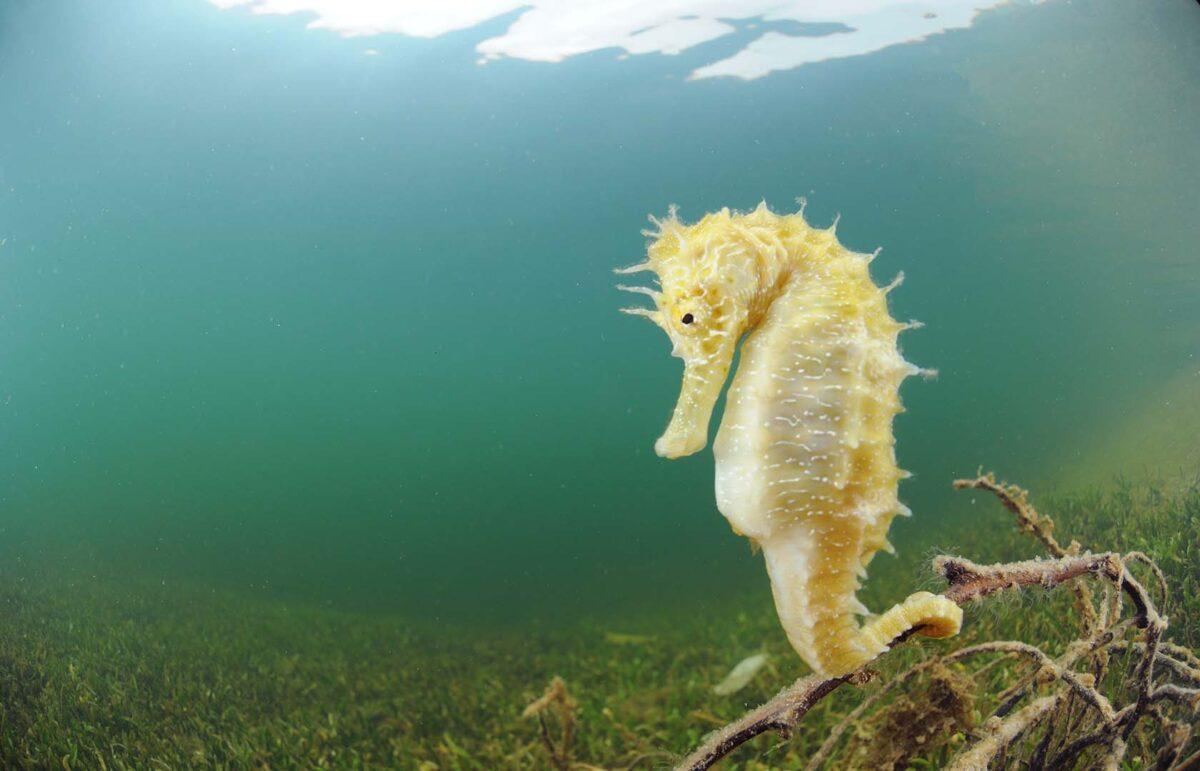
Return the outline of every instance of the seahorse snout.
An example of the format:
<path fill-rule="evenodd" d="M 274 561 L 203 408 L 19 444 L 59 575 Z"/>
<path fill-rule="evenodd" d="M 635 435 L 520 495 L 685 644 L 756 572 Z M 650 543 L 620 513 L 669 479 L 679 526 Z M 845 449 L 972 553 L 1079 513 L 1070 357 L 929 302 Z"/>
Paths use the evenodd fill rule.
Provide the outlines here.
<path fill-rule="evenodd" d="M 706 446 L 707 440 L 706 432 L 692 432 L 688 434 L 679 434 L 669 430 L 657 439 L 655 443 L 655 451 L 658 456 L 669 459 L 674 459 L 691 455 L 701 450 Z"/>
<path fill-rule="evenodd" d="M 706 446 L 709 425 L 714 408 L 729 370 L 732 357 L 732 346 L 728 346 L 728 350 L 721 350 L 709 358 L 686 361 L 680 394 L 669 424 L 663 434 L 655 443 L 655 451 L 661 457 L 672 459 L 694 454 Z"/>

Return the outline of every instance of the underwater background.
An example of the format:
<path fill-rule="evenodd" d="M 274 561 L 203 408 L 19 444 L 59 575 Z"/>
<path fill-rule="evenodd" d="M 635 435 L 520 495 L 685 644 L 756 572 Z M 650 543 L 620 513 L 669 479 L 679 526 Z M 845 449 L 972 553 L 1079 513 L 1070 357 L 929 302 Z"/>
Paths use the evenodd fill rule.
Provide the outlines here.
<path fill-rule="evenodd" d="M 0 576 L 12 606 L 60 608 L 7 641 L 0 672 L 9 681 L 3 744 L 9 764 L 36 763 L 17 749 L 32 728 L 11 685 L 29 667 L 97 653 L 74 629 L 163 624 L 163 637 L 118 655 L 172 665 L 200 654 L 164 641 L 178 626 L 244 660 L 299 655 L 316 662 L 388 655 L 391 630 L 354 649 L 364 629 L 421 630 L 422 638 L 387 668 L 406 667 L 426 678 L 423 712 L 395 740 L 394 753 L 353 762 L 456 767 L 415 734 L 452 735 L 463 668 L 490 645 L 507 651 L 484 675 L 526 681 L 533 694 L 612 633 L 704 624 L 715 669 L 737 662 L 755 634 L 784 654 L 760 561 L 715 510 L 711 452 L 668 464 L 652 452 L 678 390 L 679 368 L 660 332 L 622 315 L 612 268 L 640 261 L 647 217 L 677 203 L 685 221 L 722 207 L 792 209 L 805 196 L 808 216 L 860 252 L 883 248 L 871 271 L 881 285 L 904 270 L 892 314 L 926 323 L 902 339 L 905 356 L 940 375 L 904 384 L 896 453 L 913 475 L 900 494 L 916 515 L 891 529 L 900 554 L 879 597 L 899 597 L 924 580 L 927 556 L 976 547 L 983 510 L 948 484 L 982 466 L 1049 496 L 1111 487 L 1120 477 L 1185 488 L 1200 469 L 1200 5 L 1183 1 L 1006 3 L 928 39 L 744 76 L 688 77 L 770 32 L 801 36 L 836 34 L 838 26 L 733 18 L 730 33 L 688 47 L 623 56 L 609 47 L 547 62 L 503 55 L 481 64 L 476 46 L 519 23 L 519 8 L 437 35 L 348 35 L 310 25 L 318 13 L 274 14 L 233 2 L 123 0 L 101 3 L 0 0 Z M 91 725 L 97 756 L 120 752 L 103 738 L 153 729 Z M 720 636 L 741 612 L 754 628 L 736 650 Z M 558 644 L 521 653 L 551 629 Z M 637 682 L 658 688 L 650 665 Z"/>

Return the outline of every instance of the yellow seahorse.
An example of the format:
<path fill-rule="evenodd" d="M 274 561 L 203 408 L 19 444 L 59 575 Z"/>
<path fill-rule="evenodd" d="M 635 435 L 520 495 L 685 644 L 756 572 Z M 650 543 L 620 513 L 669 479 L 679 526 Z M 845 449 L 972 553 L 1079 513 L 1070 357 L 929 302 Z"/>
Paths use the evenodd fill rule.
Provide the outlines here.
<path fill-rule="evenodd" d="M 666 331 L 684 368 L 681 392 L 668 427 L 654 445 L 658 455 L 672 459 L 692 454 L 705 447 L 710 418 L 742 336 L 746 336 L 714 446 L 717 506 L 736 532 L 749 538 L 763 550 L 779 618 L 793 648 L 815 672 L 828 676 L 843 675 L 874 659 L 909 629 L 931 637 L 953 636 L 961 628 L 961 608 L 945 598 L 922 591 L 859 626 L 855 616 L 870 614 L 855 596 L 867 565 L 878 550 L 891 548 L 885 537 L 894 516 L 910 512 L 897 500 L 898 481 L 907 474 L 896 467 L 892 421 L 901 408 L 897 391 L 903 379 L 923 371 L 903 359 L 896 346 L 898 334 L 908 327 L 889 316 L 886 295 L 898 282 L 880 289 L 869 277 L 870 256 L 849 251 L 838 242 L 834 230 L 810 228 L 801 211 L 788 215 L 775 214 L 763 204 L 746 215 L 724 209 L 686 226 L 673 210 L 652 232 L 647 261 L 617 273 L 654 272 L 660 288 L 619 286 L 652 297 L 656 308 L 628 308 L 623 311 L 646 316 Z"/>

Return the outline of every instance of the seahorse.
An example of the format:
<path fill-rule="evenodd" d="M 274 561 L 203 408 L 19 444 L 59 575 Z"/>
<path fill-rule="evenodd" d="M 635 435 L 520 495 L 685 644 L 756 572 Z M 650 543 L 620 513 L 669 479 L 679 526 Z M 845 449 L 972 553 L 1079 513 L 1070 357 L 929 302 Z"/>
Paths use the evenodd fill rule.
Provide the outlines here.
<path fill-rule="evenodd" d="M 898 499 L 898 482 L 907 475 L 896 464 L 892 423 L 901 406 L 898 391 L 903 379 L 925 372 L 902 358 L 897 346 L 898 333 L 917 324 L 898 323 L 888 312 L 887 295 L 904 276 L 884 288 L 873 283 L 868 269 L 873 256 L 847 250 L 836 238 L 837 221 L 827 230 L 809 226 L 802 211 L 776 215 L 764 203 L 746 214 L 723 209 L 687 226 L 672 206 L 666 219 L 654 219 L 645 261 L 617 273 L 653 272 L 659 287 L 617 287 L 651 297 L 655 307 L 621 309 L 650 319 L 665 331 L 684 366 L 681 390 L 667 428 L 655 444 L 657 455 L 672 459 L 697 453 L 706 445 L 710 420 L 740 344 L 740 357 L 714 444 L 716 505 L 735 530 L 762 549 L 780 623 L 797 654 L 820 676 L 841 676 L 871 661 L 909 630 L 931 637 L 953 637 L 961 627 L 962 609 L 944 597 L 921 591 L 860 625 L 856 617 L 871 615 L 856 597 L 869 562 L 880 549 L 892 551 L 886 537 L 893 517 L 912 513 Z"/>

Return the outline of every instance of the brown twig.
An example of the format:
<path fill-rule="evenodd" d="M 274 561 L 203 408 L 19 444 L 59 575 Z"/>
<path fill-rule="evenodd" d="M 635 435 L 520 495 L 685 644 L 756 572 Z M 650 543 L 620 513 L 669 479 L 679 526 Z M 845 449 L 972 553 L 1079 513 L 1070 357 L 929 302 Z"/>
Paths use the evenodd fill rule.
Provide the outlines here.
<path fill-rule="evenodd" d="M 978 475 L 975 479 L 959 479 L 952 482 L 955 490 L 974 489 L 989 492 L 996 496 L 1003 506 L 1016 516 L 1018 530 L 1031 535 L 1046 547 L 1051 556 L 1060 558 L 1079 553 L 1081 546 L 1073 540 L 1068 547 L 1061 546 L 1053 535 L 1055 523 L 1051 518 L 1040 514 L 1029 500 L 1027 491 L 1016 485 L 998 482 L 992 473 Z M 1089 632 L 1094 630 L 1098 624 L 1090 589 L 1084 584 L 1074 584 L 1077 607 Z"/>
<path fill-rule="evenodd" d="M 991 473 L 971 480 L 955 480 L 956 489 L 979 489 L 993 493 L 1016 517 L 1019 529 L 1034 536 L 1055 558 L 983 566 L 959 557 L 942 556 L 933 565 L 949 584 L 943 596 L 961 606 L 1010 588 L 1037 587 L 1048 590 L 1088 574 L 1108 582 L 1115 589 L 1097 614 L 1090 591 L 1075 583 L 1088 640 L 1079 640 L 1057 661 L 1033 646 L 1018 642 L 983 643 L 914 666 L 859 705 L 846 722 L 857 718 L 892 688 L 935 663 L 987 652 L 1022 655 L 1034 661 L 1040 670 L 1067 688 L 1041 698 L 1005 718 L 993 716 L 990 735 L 956 758 L 954 768 L 978 768 L 1006 752 L 1022 735 L 1073 697 L 1093 708 L 1099 728 L 1067 745 L 1051 761 L 1051 767 L 1069 767 L 1089 746 L 1102 745 L 1107 748 L 1101 766 L 1116 768 L 1125 754 L 1127 742 L 1138 722 L 1157 701 L 1168 701 L 1200 708 L 1200 691 L 1175 685 L 1154 686 L 1154 664 L 1160 660 L 1175 672 L 1191 670 L 1189 663 L 1159 651 L 1165 624 L 1143 586 L 1129 573 L 1121 556 L 1115 553 L 1081 554 L 1078 542 L 1064 548 L 1053 535 L 1053 521 L 1039 514 L 1020 487 L 998 483 Z M 863 684 L 875 674 L 866 667 L 848 675 L 823 679 L 813 676 L 802 678 L 769 701 L 711 735 L 676 767 L 677 771 L 704 771 L 751 738 L 773 731 L 786 737 L 818 702 L 846 683 Z M 1118 710 L 1095 687 L 1105 668 L 1106 649 L 1131 622 L 1146 632 L 1138 652 L 1142 653 L 1135 672 L 1137 701 Z M 845 729 L 839 725 L 813 756 L 807 768 L 815 769 L 829 757 Z M 1128 558 L 1149 565 L 1166 598 L 1166 581 L 1161 571 L 1146 555 L 1133 551 Z M 1082 675 L 1070 667 L 1082 655 L 1092 655 L 1094 674 Z M 1134 619 L 1119 622 L 1122 593 L 1129 597 L 1135 610 Z M 1010 709 L 1032 686 L 1032 682 L 1022 687 L 1011 700 Z M 912 630 L 893 641 L 893 646 L 907 639 Z M 1193 764 L 1195 755 L 1182 763 Z"/>
<path fill-rule="evenodd" d="M 1166 645 L 1161 645 L 1154 662 L 1169 669 L 1174 676 L 1193 686 L 1200 686 L 1200 670 L 1164 651 Z M 1120 641 L 1115 643 L 1109 648 L 1112 653 L 1123 653 L 1129 651 L 1145 655 L 1145 643 Z"/>
<path fill-rule="evenodd" d="M 560 771 L 570 771 L 572 765 L 570 757 L 570 746 L 573 738 L 575 722 L 574 715 L 578 705 L 570 695 L 562 678 L 555 676 L 543 695 L 528 705 L 521 714 L 523 718 L 537 717 L 539 725 L 539 736 L 549 756 L 551 764 Z M 549 728 L 545 719 L 545 713 L 552 708 L 557 710 L 561 727 L 561 734 L 557 743 L 551 738 Z"/>
<path fill-rule="evenodd" d="M 1068 551 L 1059 544 L 1053 535 L 1054 524 L 1052 520 L 1041 516 L 1029 501 L 1027 491 L 1015 485 L 998 482 L 992 473 L 978 475 L 975 479 L 956 479 L 952 484 L 955 490 L 975 489 L 989 492 L 996 496 L 1003 506 L 1016 516 L 1019 531 L 1030 533 L 1046 547 L 1052 556 L 1061 558 L 1068 555 Z"/>
<path fill-rule="evenodd" d="M 1127 564 L 1131 562 L 1137 562 L 1146 566 L 1154 576 L 1159 589 L 1161 603 L 1165 610 L 1170 598 L 1169 588 L 1167 580 L 1165 575 L 1159 566 L 1149 556 L 1142 552 L 1138 551 L 1133 551 L 1128 553 L 1124 556 L 1123 561 Z"/>
<path fill-rule="evenodd" d="M 1119 556 L 1112 552 L 1092 555 L 1068 556 L 1053 560 L 1036 559 L 1023 562 L 983 566 L 959 557 L 937 557 L 934 562 L 934 569 L 943 575 L 951 585 L 943 595 L 960 605 L 1005 589 L 1026 586 L 1039 586 L 1045 589 L 1051 589 L 1075 577 L 1089 573 L 1095 574 L 1113 583 L 1125 592 L 1133 602 L 1137 611 L 1136 624 L 1144 626 L 1153 607 L 1144 589 L 1124 568 Z"/>
<path fill-rule="evenodd" d="M 1007 565 L 981 566 L 960 558 L 938 557 L 933 564 L 951 585 L 943 594 L 957 604 L 963 605 L 1004 589 L 1021 586 L 1038 586 L 1048 590 L 1082 575 L 1093 574 L 1120 581 L 1125 574 L 1118 558 L 1110 553 L 1049 560 L 1035 560 Z M 702 771 L 751 738 L 772 731 L 785 734 L 795 727 L 813 705 L 847 682 L 861 683 L 870 678 L 866 669 L 841 677 L 822 679 L 812 676 L 801 679 L 772 699 L 714 734 L 676 767 L 680 771 Z M 1138 586 L 1126 589 L 1135 596 L 1135 606 L 1144 607 L 1143 592 Z M 1027 652 L 1013 649 L 1004 652 Z"/>
<path fill-rule="evenodd" d="M 818 750 L 812 757 L 806 767 L 806 771 L 814 771 L 819 768 L 824 761 L 829 756 L 846 729 L 853 725 L 862 714 L 884 696 L 916 674 L 924 671 L 940 661 L 936 658 L 931 658 L 918 664 L 884 684 L 881 688 L 862 701 L 854 710 L 836 725 Z"/>
<path fill-rule="evenodd" d="M 846 682 L 861 684 L 873 676 L 865 669 L 849 675 L 823 679 L 816 676 L 801 678 L 769 701 L 748 713 L 738 720 L 711 734 L 702 745 L 684 759 L 676 768 L 691 771 L 702 771 L 709 768 L 734 749 L 752 738 L 769 731 L 776 731 L 785 735 L 798 724 L 812 707 Z"/>
<path fill-rule="evenodd" d="M 1191 705 L 1193 710 L 1200 706 L 1200 690 L 1182 688 L 1171 684 L 1155 687 L 1153 679 L 1154 664 L 1157 658 L 1160 639 L 1167 626 L 1166 621 L 1159 616 L 1147 597 L 1147 607 L 1144 640 L 1140 647 L 1142 655 L 1136 666 L 1133 683 L 1136 693 L 1135 701 L 1121 709 L 1111 720 L 1103 721 L 1097 729 L 1069 743 L 1052 761 L 1052 767 L 1070 768 L 1082 753 L 1090 747 L 1098 745 L 1108 746 L 1110 758 L 1115 748 L 1127 742 L 1140 721 L 1156 701 L 1169 700 Z"/>
<path fill-rule="evenodd" d="M 1104 720 L 1110 721 L 1116 716 L 1110 701 L 1095 689 L 1094 684 L 1068 668 L 1060 661 L 1056 661 L 1035 646 L 1015 641 L 998 641 L 991 643 L 986 643 L 974 647 L 979 650 L 1016 653 L 1030 658 L 1038 664 L 1041 670 L 1054 678 L 1065 682 L 1075 694 L 1079 696 L 1083 701 L 1096 709 Z M 1072 661 L 1076 657 L 1069 655 L 1064 657 L 1064 661 Z"/>
<path fill-rule="evenodd" d="M 1167 740 L 1157 756 L 1152 771 L 1167 771 L 1172 768 L 1177 761 L 1190 740 L 1192 735 L 1192 727 L 1184 724 L 1171 721 L 1165 727 Z"/>
<path fill-rule="evenodd" d="M 1160 646 L 1162 650 L 1168 654 L 1186 662 L 1195 669 L 1200 670 L 1200 658 L 1192 651 L 1185 647 L 1164 641 Z"/>
<path fill-rule="evenodd" d="M 1051 696 L 1042 697 L 1006 719 L 993 718 L 988 735 L 958 757 L 948 768 L 952 771 L 975 771 L 989 767 L 992 760 L 1057 707 L 1059 702 L 1063 697 L 1063 693 Z"/>
<path fill-rule="evenodd" d="M 951 663 L 973 656 L 997 651 L 987 643 L 960 649 L 944 656 L 930 658 L 916 664 L 885 683 L 856 707 L 831 730 L 830 734 L 806 766 L 806 771 L 816 771 L 828 758 L 847 729 L 853 726 L 863 713 L 889 693 L 915 676 L 939 664 Z M 976 676 L 1017 654 L 1009 651 L 980 667 L 974 672 Z"/>

